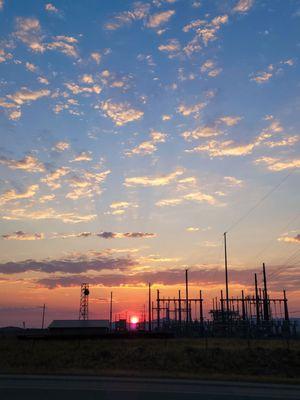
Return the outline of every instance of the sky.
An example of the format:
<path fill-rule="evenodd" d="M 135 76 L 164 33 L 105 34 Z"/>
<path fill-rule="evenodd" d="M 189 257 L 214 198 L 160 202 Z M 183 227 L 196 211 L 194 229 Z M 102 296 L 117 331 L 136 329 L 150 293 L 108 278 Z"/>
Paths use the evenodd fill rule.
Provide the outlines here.
<path fill-rule="evenodd" d="M 107 318 L 110 291 L 114 294 L 114 314 L 139 314 L 147 300 L 147 284 L 151 282 L 154 295 L 157 288 L 166 296 L 174 296 L 184 283 L 184 269 L 189 268 L 192 295 L 202 289 L 206 314 L 211 306 L 211 299 L 224 289 L 223 233 L 227 231 L 230 295 L 245 291 L 253 294 L 253 274 L 258 272 L 261 285 L 261 264 L 265 261 L 272 295 L 282 297 L 282 289 L 287 289 L 291 315 L 300 317 L 300 230 L 299 152 L 300 110 L 300 0 L 153 0 L 136 2 L 124 0 L 58 0 L 51 2 L 36 0 L 0 0 L 0 251 L 0 326 L 15 325 L 40 326 L 41 306 L 47 304 L 46 322 L 60 318 L 78 318 L 80 287 L 81 282 L 90 282 L 90 318 Z"/>

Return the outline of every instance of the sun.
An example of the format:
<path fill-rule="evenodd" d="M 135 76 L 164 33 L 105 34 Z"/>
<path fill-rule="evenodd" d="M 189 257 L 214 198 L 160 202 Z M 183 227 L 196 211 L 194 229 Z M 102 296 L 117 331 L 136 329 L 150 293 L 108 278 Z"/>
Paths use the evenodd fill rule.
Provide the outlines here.
<path fill-rule="evenodd" d="M 133 324 L 137 324 L 139 322 L 139 318 L 137 316 L 133 316 L 130 318 L 130 322 Z"/>

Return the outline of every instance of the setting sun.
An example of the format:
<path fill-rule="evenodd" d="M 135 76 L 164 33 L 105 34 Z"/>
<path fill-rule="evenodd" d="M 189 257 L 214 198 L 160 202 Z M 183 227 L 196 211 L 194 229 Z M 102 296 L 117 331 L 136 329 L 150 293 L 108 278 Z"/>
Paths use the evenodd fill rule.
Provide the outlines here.
<path fill-rule="evenodd" d="M 139 318 L 136 316 L 132 316 L 130 319 L 131 324 L 137 324 L 139 322 Z"/>

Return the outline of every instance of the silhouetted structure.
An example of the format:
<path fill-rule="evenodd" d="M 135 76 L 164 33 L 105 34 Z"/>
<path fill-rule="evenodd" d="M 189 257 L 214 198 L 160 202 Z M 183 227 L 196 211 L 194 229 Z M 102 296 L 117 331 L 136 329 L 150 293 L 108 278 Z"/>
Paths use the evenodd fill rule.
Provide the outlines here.
<path fill-rule="evenodd" d="M 89 295 L 90 293 L 89 288 L 89 284 L 87 283 L 82 283 L 81 286 L 80 304 L 79 315 L 79 320 L 88 320 L 89 318 L 89 307 L 88 309 L 89 303 Z"/>

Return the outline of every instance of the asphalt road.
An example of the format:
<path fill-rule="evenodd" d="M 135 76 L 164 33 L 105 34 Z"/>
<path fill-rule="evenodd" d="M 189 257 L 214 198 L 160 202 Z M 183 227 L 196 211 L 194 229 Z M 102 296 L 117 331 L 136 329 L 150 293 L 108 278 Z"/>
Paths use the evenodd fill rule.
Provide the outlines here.
<path fill-rule="evenodd" d="M 0 377 L 0 399 L 7 400 L 25 399 L 36 400 L 93 400 L 97 399 L 112 400 L 194 400 L 246 400 L 279 399 L 283 400 L 294 399 L 300 400 L 300 386 L 288 385 L 221 382 L 165 379 L 111 378 L 103 378 L 75 376 L 4 376 Z"/>

